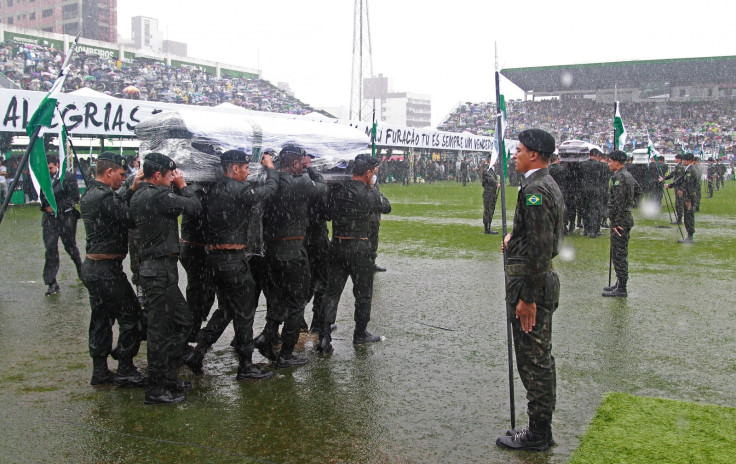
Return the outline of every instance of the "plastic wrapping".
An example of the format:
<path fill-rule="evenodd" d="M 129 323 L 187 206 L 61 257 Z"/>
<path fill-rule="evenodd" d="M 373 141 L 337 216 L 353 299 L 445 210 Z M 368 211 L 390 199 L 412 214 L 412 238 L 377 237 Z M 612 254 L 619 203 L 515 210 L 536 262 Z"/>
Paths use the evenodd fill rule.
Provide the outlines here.
<path fill-rule="evenodd" d="M 140 123 L 136 128 L 136 136 L 141 140 L 140 151 L 141 156 L 156 151 L 171 157 L 182 171 L 189 182 L 214 182 L 222 177 L 219 154 L 230 149 L 239 149 L 253 156 L 251 171 L 255 177 L 260 172 L 260 155 L 264 149 L 278 150 L 289 142 L 297 144 L 316 157 L 313 164 L 321 169 L 328 169 L 352 160 L 358 154 L 368 152 L 369 138 L 361 131 L 342 124 L 314 122 L 309 120 L 273 117 L 228 108 L 208 109 L 197 109 L 160 113 Z"/>

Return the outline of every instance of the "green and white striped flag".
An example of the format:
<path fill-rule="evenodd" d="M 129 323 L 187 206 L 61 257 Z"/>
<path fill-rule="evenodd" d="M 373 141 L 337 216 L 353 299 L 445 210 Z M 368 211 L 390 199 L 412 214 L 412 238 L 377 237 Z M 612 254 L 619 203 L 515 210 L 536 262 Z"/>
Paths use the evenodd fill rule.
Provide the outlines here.
<path fill-rule="evenodd" d="M 79 38 L 78 35 L 70 48 L 59 75 L 48 94 L 43 99 L 31 117 L 25 130 L 30 138 L 39 126 L 50 127 L 53 118 L 57 103 L 56 95 L 61 92 L 62 87 L 69 69 L 71 56 L 75 53 Z M 56 212 L 57 208 L 44 146 L 43 137 L 37 137 L 32 148 L 29 158 L 29 166 L 52 209 Z M 61 158 L 62 136 L 60 132 L 59 146 L 60 150 L 60 179 L 62 179 L 66 166 L 65 157 Z M 65 131 L 60 123 L 64 136 L 62 145 L 66 145 Z"/>
<path fill-rule="evenodd" d="M 500 112 L 496 117 L 500 117 L 500 129 L 499 133 L 494 134 L 494 151 L 497 156 L 492 158 L 491 166 L 495 163 L 499 156 L 500 156 L 504 166 L 504 175 L 505 173 L 505 164 L 507 160 L 505 146 L 504 137 L 507 124 L 507 114 L 506 110 L 505 97 L 501 93 L 499 100 L 499 106 Z"/>
<path fill-rule="evenodd" d="M 627 133 L 622 120 L 619 107 L 619 103 L 617 100 L 616 105 L 614 121 L 614 139 L 615 148 L 624 151 L 626 141 Z"/>

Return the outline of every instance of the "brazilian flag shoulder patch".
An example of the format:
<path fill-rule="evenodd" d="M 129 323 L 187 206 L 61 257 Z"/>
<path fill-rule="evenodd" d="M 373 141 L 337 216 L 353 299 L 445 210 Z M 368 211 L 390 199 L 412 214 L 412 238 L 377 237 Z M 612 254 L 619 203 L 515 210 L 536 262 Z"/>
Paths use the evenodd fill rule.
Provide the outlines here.
<path fill-rule="evenodd" d="M 542 203 L 542 199 L 541 195 L 537 194 L 526 194 L 526 205 L 531 206 L 541 205 Z"/>

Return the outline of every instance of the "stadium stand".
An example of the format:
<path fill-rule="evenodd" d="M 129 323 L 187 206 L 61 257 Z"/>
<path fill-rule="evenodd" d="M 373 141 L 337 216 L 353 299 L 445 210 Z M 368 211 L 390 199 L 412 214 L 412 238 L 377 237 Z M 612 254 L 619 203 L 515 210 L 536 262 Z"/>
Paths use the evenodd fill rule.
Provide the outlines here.
<path fill-rule="evenodd" d="M 138 58 L 132 66 L 95 55 L 81 53 L 73 59 L 72 67 L 65 83 L 65 93 L 84 87 L 88 87 L 114 97 L 214 106 L 225 102 L 255 110 L 294 114 L 305 114 L 315 111 L 312 107 L 289 95 L 265 80 L 237 77 L 216 79 L 214 75 L 192 66 L 172 67 L 151 59 Z M 49 89 L 58 74 L 64 52 L 40 45 L 9 43 L 0 43 L 0 73 L 24 90 L 44 91 Z M 123 92 L 132 85 L 139 91 Z"/>

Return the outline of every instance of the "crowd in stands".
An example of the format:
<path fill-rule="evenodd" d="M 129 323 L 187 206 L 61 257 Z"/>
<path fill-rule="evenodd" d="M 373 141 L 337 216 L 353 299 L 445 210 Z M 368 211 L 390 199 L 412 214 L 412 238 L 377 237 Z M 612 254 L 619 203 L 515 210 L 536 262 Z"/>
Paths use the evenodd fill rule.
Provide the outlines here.
<path fill-rule="evenodd" d="M 621 103 L 620 110 L 628 135 L 626 150 L 631 151 L 636 148 L 647 148 L 647 130 L 658 151 L 670 153 L 678 152 L 683 143 L 686 150 L 693 151 L 704 145 L 707 152 L 733 153 L 736 133 L 736 102 L 723 100 L 703 102 L 649 102 Z M 553 134 L 559 143 L 571 139 L 588 141 L 608 150 L 612 141 L 613 105 L 609 103 L 599 103 L 587 99 L 567 100 L 517 101 L 507 102 L 507 136 L 532 127 L 541 128 Z M 492 117 L 496 112 L 495 103 L 472 103 L 468 102 L 457 107 L 437 129 L 446 131 L 459 132 L 467 131 L 479 135 L 493 135 L 495 127 Z"/>
<path fill-rule="evenodd" d="M 116 97 L 155 101 L 214 106 L 225 102 L 253 110 L 295 114 L 305 114 L 315 111 L 310 106 L 289 95 L 265 80 L 242 77 L 218 78 L 213 74 L 192 66 L 172 67 L 161 62 L 145 58 L 137 58 L 134 64 L 123 63 L 113 58 L 106 58 L 81 52 L 75 56 L 63 91 L 69 92 L 85 87 Z M 25 90 L 44 91 L 50 89 L 59 72 L 64 57 L 62 51 L 38 45 L 9 43 L 0 43 L 0 72 Z"/>

